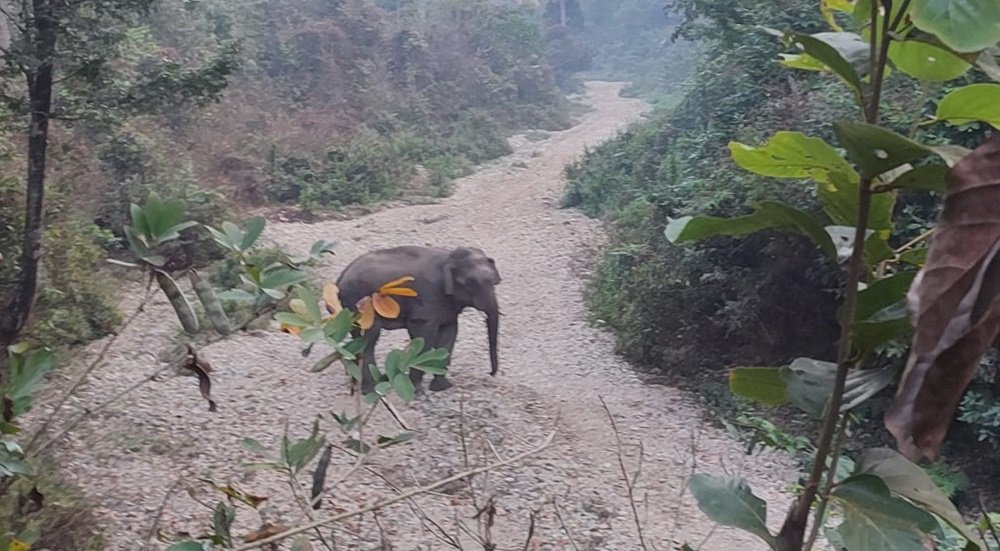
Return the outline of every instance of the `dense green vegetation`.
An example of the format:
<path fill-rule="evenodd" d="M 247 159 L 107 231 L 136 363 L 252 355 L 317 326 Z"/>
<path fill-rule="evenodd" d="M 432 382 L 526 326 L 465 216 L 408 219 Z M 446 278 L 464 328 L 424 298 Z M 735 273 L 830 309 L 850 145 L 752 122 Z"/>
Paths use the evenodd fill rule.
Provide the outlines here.
<path fill-rule="evenodd" d="M 109 332 L 117 319 L 110 294 L 92 274 L 107 252 L 120 253 L 129 204 L 155 190 L 164 197 L 182 199 L 194 221 L 216 224 L 242 206 L 292 204 L 308 214 L 351 204 L 408 196 L 440 196 L 448 193 L 448 182 L 476 164 L 509 153 L 506 137 L 516 127 L 564 128 L 569 122 L 568 107 L 545 60 L 546 44 L 538 11 L 515 3 L 475 2 L 378 3 L 362 0 L 332 3 L 309 0 L 274 3 L 252 1 L 194 3 L 165 0 L 116 22 L 111 32 L 79 35 L 76 53 L 65 50 L 66 63 L 87 63 L 86 56 L 114 62 L 115 71 L 64 81 L 56 90 L 55 104 L 67 110 L 67 122 L 52 122 L 50 164 L 58 167 L 49 176 L 46 238 L 60 239 L 59 253 L 46 257 L 32 336 L 45 329 L 48 344 L 77 344 Z M 18 267 L 24 199 L 21 169 L 25 159 L 14 145 L 22 135 L 19 121 L 5 128 L 4 182 L 0 186 L 0 302 L 8 301 Z M 193 262 L 203 264 L 219 257 L 204 236 L 191 235 L 186 247 Z M 6 107 L 15 114 L 19 104 L 9 100 Z"/>
<path fill-rule="evenodd" d="M 789 71 L 775 62 L 783 44 L 756 26 L 811 33 L 828 30 L 814 2 L 800 1 L 778 5 L 743 2 L 720 4 L 695 0 L 677 3 L 688 16 L 677 31 L 683 36 L 709 38 L 680 105 L 600 146 L 566 170 L 570 181 L 564 203 L 610 221 L 612 242 L 591 283 L 589 297 L 593 315 L 615 331 L 621 352 L 633 360 L 686 381 L 699 380 L 708 397 L 719 397 L 719 370 L 734 365 L 774 365 L 802 356 L 832 361 L 839 332 L 836 316 L 842 277 L 822 263 L 808 239 L 772 232 L 737 239 L 718 237 L 696 247 L 678 247 L 665 240 L 662 232 L 669 220 L 696 213 L 723 216 L 747 215 L 753 202 L 779 198 L 811 213 L 821 211 L 815 192 L 809 185 L 764 178 L 739 169 L 731 160 L 727 146 L 730 140 L 756 145 L 778 130 L 796 130 L 832 141 L 830 121 L 847 118 L 857 110 L 836 77 L 804 71 Z M 915 126 L 935 110 L 936 99 L 951 89 L 985 78 L 981 73 L 970 73 L 947 84 L 924 84 L 901 74 L 891 74 L 883 93 L 883 125 L 930 143 L 955 142 L 968 146 L 981 143 L 986 126 L 977 122 L 952 128 Z M 976 473 L 980 484 L 995 473 L 971 441 L 996 442 L 996 363 L 986 360 L 958 412 L 959 423 L 944 453 Z M 891 247 L 901 246 L 930 228 L 939 207 L 934 194 L 905 194 L 895 203 Z M 869 423 L 860 429 L 878 443 L 884 438 L 880 420 L 891 393 L 885 393 L 861 411 Z M 900 363 L 906 342 L 880 348 L 879 363 Z"/>

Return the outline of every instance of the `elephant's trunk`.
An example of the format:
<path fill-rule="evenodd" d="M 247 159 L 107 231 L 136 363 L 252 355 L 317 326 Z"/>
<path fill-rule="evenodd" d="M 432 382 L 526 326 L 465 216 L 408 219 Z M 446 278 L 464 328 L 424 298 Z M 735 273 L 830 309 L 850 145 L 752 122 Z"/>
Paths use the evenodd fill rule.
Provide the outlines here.
<path fill-rule="evenodd" d="M 491 294 L 490 299 L 483 309 L 487 316 L 486 321 L 488 334 L 491 371 L 491 375 L 495 376 L 498 371 L 499 364 L 498 359 L 498 340 L 499 318 L 499 309 L 495 295 Z"/>

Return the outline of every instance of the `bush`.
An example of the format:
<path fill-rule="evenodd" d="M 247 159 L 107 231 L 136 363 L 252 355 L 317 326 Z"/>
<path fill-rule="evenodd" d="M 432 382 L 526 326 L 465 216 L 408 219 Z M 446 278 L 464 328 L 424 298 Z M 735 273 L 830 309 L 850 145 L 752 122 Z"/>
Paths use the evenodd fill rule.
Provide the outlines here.
<path fill-rule="evenodd" d="M 100 271 L 104 264 L 105 253 L 101 245 L 109 239 L 108 233 L 91 224 L 72 222 L 52 226 L 45 230 L 46 253 L 43 257 L 35 312 L 27 332 L 28 340 L 55 346 L 82 344 L 111 333 L 122 320 L 116 305 L 108 279 L 101 276 Z"/>

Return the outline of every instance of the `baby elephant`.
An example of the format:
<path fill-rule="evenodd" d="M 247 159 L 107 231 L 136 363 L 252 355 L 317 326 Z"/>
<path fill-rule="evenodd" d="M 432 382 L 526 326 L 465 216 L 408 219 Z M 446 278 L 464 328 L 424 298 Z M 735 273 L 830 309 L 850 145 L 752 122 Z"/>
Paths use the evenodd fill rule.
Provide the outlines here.
<path fill-rule="evenodd" d="M 407 329 L 411 339 L 423 337 L 426 349 L 442 347 L 452 351 L 457 335 L 457 317 L 462 310 L 471 306 L 485 313 L 492 375 L 496 375 L 498 368 L 497 348 L 499 316 L 495 287 L 501 280 L 493 259 L 477 248 L 461 247 L 452 250 L 418 246 L 403 246 L 370 252 L 358 258 L 345 268 L 337 282 L 340 300 L 345 306 L 354 307 L 359 300 L 374 293 L 380 286 L 405 276 L 416 278 L 406 285 L 418 292 L 416 297 L 393 296 L 401 306 L 397 319 L 387 319 L 376 316 L 375 325 L 365 333 L 366 345 L 362 370 L 362 393 L 371 393 L 375 386 L 367 365 L 373 362 L 375 346 L 382 329 Z M 445 390 L 452 385 L 443 375 L 435 375 L 429 387 L 433 391 Z M 416 388 L 420 388 L 423 372 L 411 368 L 410 377 Z"/>

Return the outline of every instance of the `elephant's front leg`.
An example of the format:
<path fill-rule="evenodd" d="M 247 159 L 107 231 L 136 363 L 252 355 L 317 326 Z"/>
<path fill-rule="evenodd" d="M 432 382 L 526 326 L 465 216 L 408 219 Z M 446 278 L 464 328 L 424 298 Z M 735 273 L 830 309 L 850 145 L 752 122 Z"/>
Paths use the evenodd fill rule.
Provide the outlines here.
<path fill-rule="evenodd" d="M 439 327 L 437 338 L 432 347 L 437 348 L 446 348 L 449 353 L 447 364 L 450 365 L 451 361 L 451 356 L 457 336 L 458 325 L 456 320 L 455 322 Z M 452 385 L 445 375 L 435 375 L 429 386 L 430 390 L 435 391 L 442 391 L 451 387 Z"/>
<path fill-rule="evenodd" d="M 363 337 L 365 340 L 365 347 L 362 354 L 361 371 L 362 378 L 361 385 L 361 391 L 364 396 L 373 392 L 375 387 L 375 382 L 372 376 L 370 366 L 374 364 L 375 356 L 375 345 L 380 335 L 381 329 L 376 325 L 364 333 Z"/>
<path fill-rule="evenodd" d="M 419 320 L 411 320 L 407 327 L 411 340 L 418 338 L 424 339 L 424 350 L 430 349 L 433 345 L 438 337 L 438 328 L 437 324 L 429 321 Z M 418 392 L 421 388 L 424 373 L 421 369 L 411 368 L 409 372 L 410 380 Z"/>

